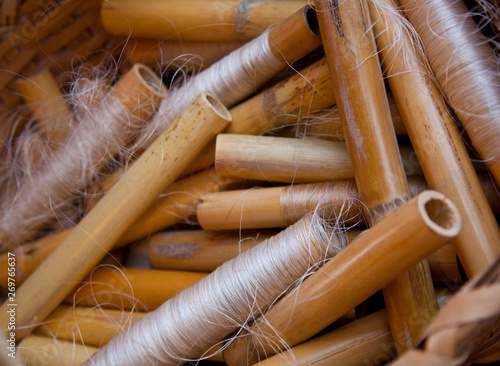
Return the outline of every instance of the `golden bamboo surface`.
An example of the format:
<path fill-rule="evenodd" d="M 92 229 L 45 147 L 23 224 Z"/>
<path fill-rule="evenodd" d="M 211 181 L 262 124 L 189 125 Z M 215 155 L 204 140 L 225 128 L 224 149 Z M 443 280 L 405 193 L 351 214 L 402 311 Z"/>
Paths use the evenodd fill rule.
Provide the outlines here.
<path fill-rule="evenodd" d="M 43 335 L 47 337 L 54 337 L 79 344 L 87 345 L 99 347 L 107 343 L 117 334 L 145 315 L 143 312 L 132 312 L 121 309 L 107 309 L 95 307 L 87 307 L 60 305 L 45 321 L 45 322 L 37 327 L 34 332 L 39 335 Z"/>
<path fill-rule="evenodd" d="M 18 356 L 23 365 L 38 366 L 53 366 L 57 365 L 78 366 L 87 361 L 98 349 L 97 347 L 80 345 L 73 342 L 55 339 L 50 337 L 35 335 L 30 335 L 21 341 L 18 346 Z"/>
<path fill-rule="evenodd" d="M 488 267 L 500 253 L 500 229 L 488 203 L 461 136 L 439 90 L 423 65 L 423 55 L 416 55 L 414 41 L 402 28 L 402 21 L 394 18 L 399 9 L 393 0 L 369 0 L 370 9 L 386 75 L 408 133 L 430 188 L 439 191 L 452 198 L 460 211 L 463 222 L 462 231 L 454 241 L 458 255 L 466 273 L 470 277 Z"/>
<path fill-rule="evenodd" d="M 174 121 L 172 126 L 162 134 L 128 171 L 124 177 L 116 184 L 94 208 L 52 253 L 17 290 L 17 324 L 20 329 L 15 335 L 19 340 L 26 335 L 34 324 L 45 319 L 116 243 L 125 231 L 154 201 L 157 197 L 169 184 L 173 183 L 182 170 L 186 167 L 204 145 L 227 125 L 230 120 L 230 114 L 214 96 L 202 94 Z M 5 302 L 2 306 L 3 311 L 0 315 L 0 324 L 8 324 Z"/>
<path fill-rule="evenodd" d="M 182 271 L 127 268 L 116 268 L 112 266 L 100 266 L 92 270 L 87 278 L 65 299 L 65 303 L 80 306 L 93 306 L 109 308 L 146 311 L 154 310 L 181 291 L 192 285 L 205 277 L 207 273 Z"/>
<path fill-rule="evenodd" d="M 153 40 L 151 39 L 140 38 L 131 40 L 126 44 L 126 50 L 128 57 L 132 63 L 142 63 L 152 67 L 156 67 L 162 70 L 169 69 L 175 71 L 181 68 L 188 72 L 199 71 L 208 67 L 219 60 L 226 55 L 244 45 L 245 41 L 209 42 L 194 41 L 190 42 Z"/>
<path fill-rule="evenodd" d="M 248 359 L 254 362 L 260 357 L 269 356 L 287 346 L 293 346 L 306 340 L 330 324 L 377 291 L 385 287 L 396 278 L 458 234 L 461 226 L 460 216 L 454 204 L 437 191 L 425 191 L 391 214 L 362 235 L 307 279 L 289 295 L 277 302 L 263 317 L 258 319 L 225 350 L 225 359 L 231 365 L 245 365 Z"/>
<path fill-rule="evenodd" d="M 248 40 L 259 35 L 271 25 L 280 22 L 293 13 L 308 4 L 306 0 L 295 0 L 256 2 L 246 0 L 214 1 L 192 0 L 145 0 L 139 3 L 132 0 L 114 0 L 102 2 L 101 17 L 105 30 L 115 35 L 162 39 L 189 41 L 221 41 Z"/>
<path fill-rule="evenodd" d="M 215 168 L 217 173 L 247 179 L 289 183 L 310 183 L 354 178 L 351 161 L 345 142 L 336 141 L 309 139 L 300 139 L 281 137 L 242 135 L 223 134 L 217 135 L 215 158 Z M 408 175 L 422 174 L 412 147 L 400 146 L 399 148 L 405 170 Z"/>
<path fill-rule="evenodd" d="M 64 99 L 56 80 L 49 70 L 45 69 L 31 77 L 23 79 L 18 79 L 15 84 L 19 92 L 46 136 L 49 141 L 54 142 L 63 141 L 69 132 L 72 120 L 72 115 L 69 107 Z"/>
<path fill-rule="evenodd" d="M 214 270 L 225 262 L 235 257 L 242 252 L 275 235 L 278 231 L 258 231 L 252 232 L 248 231 L 238 232 L 216 232 L 193 230 L 187 231 L 173 231 L 156 234 L 147 239 L 147 244 L 149 248 L 149 254 L 152 264 L 155 268 L 172 269 L 195 271 L 210 272 Z"/>
<path fill-rule="evenodd" d="M 392 122 L 370 18 L 367 1 L 351 1 L 316 0 L 315 3 L 326 56 L 329 64 L 348 150 L 351 157 L 355 179 L 361 199 L 367 206 L 370 212 L 369 223 L 374 224 L 405 202 L 409 197 L 407 182 L 398 150 L 396 137 Z M 384 296 L 392 332 L 399 352 L 403 351 L 415 343 L 425 326 L 437 312 L 437 308 L 434 291 L 427 262 L 421 262 L 399 277 L 384 290 Z"/>

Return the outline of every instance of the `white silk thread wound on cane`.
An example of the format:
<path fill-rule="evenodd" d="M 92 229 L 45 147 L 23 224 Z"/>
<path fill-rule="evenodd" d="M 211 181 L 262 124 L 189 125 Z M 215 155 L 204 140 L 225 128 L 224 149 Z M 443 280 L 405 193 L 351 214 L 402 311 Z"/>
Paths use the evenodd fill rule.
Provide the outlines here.
<path fill-rule="evenodd" d="M 268 37 L 269 29 L 261 35 L 223 58 L 187 81 L 182 85 L 173 89 L 162 102 L 155 118 L 143 129 L 136 145 L 137 149 L 143 149 L 159 135 L 201 92 L 208 92 L 219 98 L 224 105 L 229 108 L 250 95 L 256 92 L 259 87 L 286 67 L 286 62 L 275 57 L 271 50 Z"/>
<path fill-rule="evenodd" d="M 149 313 L 127 330 L 121 333 L 97 353 L 85 365 L 127 366 L 144 365 L 177 365 L 185 361 L 209 356 L 211 347 L 223 340 L 225 336 L 239 328 L 269 307 L 295 283 L 300 280 L 342 249 L 341 242 L 337 237 L 332 226 L 318 215 L 308 215 L 279 234 L 242 253 L 237 257 L 226 263 L 194 285 L 183 291 L 153 312 Z"/>

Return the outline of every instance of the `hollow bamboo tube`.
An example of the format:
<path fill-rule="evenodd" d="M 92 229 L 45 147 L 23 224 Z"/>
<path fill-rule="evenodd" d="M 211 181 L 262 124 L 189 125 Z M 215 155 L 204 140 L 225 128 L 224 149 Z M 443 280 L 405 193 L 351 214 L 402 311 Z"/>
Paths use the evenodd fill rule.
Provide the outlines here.
<path fill-rule="evenodd" d="M 176 182 L 164 191 L 156 203 L 150 207 L 148 212 L 139 218 L 122 236 L 115 247 L 130 243 L 157 231 L 189 219 L 196 214 L 196 207 L 206 193 L 221 191 L 228 189 L 240 188 L 246 181 L 236 178 L 227 177 L 216 174 L 214 169 L 208 169 L 199 173 Z M 16 277 L 17 285 L 20 285 L 71 232 L 78 229 L 73 228 L 62 232 L 19 247 L 12 252 L 16 255 Z M 7 282 L 7 254 L 2 254 L 0 258 L 0 287 L 6 288 Z"/>
<path fill-rule="evenodd" d="M 17 332 L 16 337 L 21 338 L 29 332 L 32 324 L 44 320 L 83 278 L 116 243 L 129 226 L 143 213 L 168 184 L 171 184 L 205 144 L 226 126 L 230 119 L 229 111 L 212 95 L 202 94 L 174 121 L 170 129 L 166 130 L 137 161 L 121 179 L 80 223 L 77 230 L 72 231 L 68 236 L 17 290 L 17 326 L 26 328 Z M 6 304 L 2 304 L 3 312 L 0 316 L 0 324 L 6 324 Z"/>
<path fill-rule="evenodd" d="M 381 310 L 316 338 L 259 362 L 254 366 L 287 366 L 291 364 L 300 365 L 315 365 L 320 366 L 333 365 L 352 366 L 380 364 L 384 361 L 390 361 L 395 352 L 388 322 L 385 310 Z"/>
<path fill-rule="evenodd" d="M 154 235 L 148 239 L 149 255 L 153 266 L 157 268 L 170 269 L 211 272 L 227 261 L 235 257 L 240 253 L 275 235 L 277 231 L 241 232 L 220 232 L 198 231 L 189 230 L 191 231 L 176 231 L 161 233 Z"/>
<path fill-rule="evenodd" d="M 68 135 L 72 119 L 71 111 L 64 99 L 57 83 L 54 77 L 49 70 L 45 69 L 30 78 L 22 79 L 18 79 L 15 84 L 19 92 L 30 109 L 33 115 L 49 141 L 54 142 L 62 141 Z"/>
<path fill-rule="evenodd" d="M 406 201 L 409 195 L 406 178 L 397 146 L 397 142 L 390 114 L 368 8 L 366 1 L 354 1 L 315 0 L 315 6 L 318 12 L 318 20 L 336 94 L 336 99 L 360 197 L 370 211 L 367 221 L 373 225 Z M 384 297 L 394 339 L 397 343 L 398 352 L 402 352 L 416 341 L 425 326 L 437 312 L 437 307 L 428 264 L 424 261 L 400 276 L 384 290 Z"/>
<path fill-rule="evenodd" d="M 61 305 L 48 317 L 44 323 L 36 328 L 35 333 L 37 334 L 69 341 L 79 344 L 88 345 L 98 347 L 108 343 L 117 334 L 144 316 L 144 312 L 132 312 L 120 309 L 106 309 L 94 307 L 90 308 Z"/>
<path fill-rule="evenodd" d="M 146 0 L 140 4 L 131 0 L 115 0 L 102 3 L 101 16 L 104 27 L 107 32 L 115 35 L 188 41 L 221 41 L 248 40 L 259 35 L 271 25 L 281 21 L 308 3 L 304 0 L 295 0 L 256 2 L 245 0 L 216 1 L 190 0 L 169 0 L 165 1 L 153 0 Z"/>
<path fill-rule="evenodd" d="M 445 104 L 440 91 L 429 76 L 421 57 L 416 54 L 414 42 L 405 30 L 401 19 L 396 19 L 399 10 L 393 0 L 370 0 L 368 1 L 386 75 L 411 141 L 431 189 L 437 190 L 454 199 L 463 220 L 463 229 L 454 241 L 458 255 L 466 273 L 470 277 L 486 268 L 500 253 L 500 230 L 486 198 L 461 136 Z"/>
<path fill-rule="evenodd" d="M 432 191 L 425 191 L 375 225 L 307 279 L 287 297 L 277 302 L 264 316 L 260 318 L 236 339 L 226 350 L 225 359 L 231 365 L 246 364 L 248 353 L 255 349 L 258 356 L 270 355 L 286 346 L 292 346 L 305 341 L 377 291 L 385 287 L 399 275 L 429 255 L 458 234 L 461 226 L 460 216 L 455 206 L 442 194 Z M 259 358 L 252 354 L 251 361 L 255 361 Z M 258 336 L 263 334 L 263 340 Z"/>
<path fill-rule="evenodd" d="M 442 2 L 429 0 L 421 1 L 403 0 L 401 2 L 406 15 L 418 33 L 425 49 L 430 64 L 441 87 L 468 134 L 474 147 L 485 162 L 499 185 L 500 183 L 500 132 L 500 77 L 498 73 L 498 57 L 488 43 L 488 39 L 484 36 L 463 2 L 453 1 Z"/>
<path fill-rule="evenodd" d="M 172 69 L 176 71 L 180 68 L 188 71 L 198 71 L 208 67 L 226 55 L 243 45 L 244 41 L 210 42 L 195 42 L 165 41 L 146 39 L 137 39 L 129 41 L 125 47 L 128 57 L 132 63 L 140 63 L 145 64 L 151 67 L 157 67 L 163 69 Z"/>
<path fill-rule="evenodd" d="M 19 343 L 17 351 L 23 365 L 38 366 L 49 366 L 58 365 L 77 366 L 87 361 L 93 354 L 97 352 L 98 348 L 91 346 L 84 346 L 67 341 L 52 339 L 54 338 L 35 335 L 30 335 L 24 339 Z"/>
<path fill-rule="evenodd" d="M 98 306 L 131 310 L 150 311 L 156 309 L 167 300 L 173 297 L 178 293 L 205 277 L 207 273 L 196 272 L 165 270 L 156 270 L 129 268 L 118 269 L 110 266 L 100 266 L 93 270 L 89 276 L 71 293 L 65 298 L 64 303 L 80 306 Z"/>
<path fill-rule="evenodd" d="M 252 232 L 248 231 L 238 232 L 226 232 L 190 230 L 191 231 L 174 231 L 161 233 L 151 236 L 146 242 L 149 248 L 149 258 L 155 268 L 211 272 L 227 261 L 235 257 L 240 253 L 254 246 L 273 235 L 274 231 L 266 231 Z M 459 269 L 455 250 L 452 244 L 448 243 L 429 256 L 428 260 L 433 281 L 459 284 L 463 282 L 462 276 Z M 349 229 L 346 233 L 349 243 L 354 241 L 363 231 Z"/>
<path fill-rule="evenodd" d="M 219 134 L 217 137 L 215 159 L 215 168 L 217 173 L 241 178 L 290 183 L 308 183 L 355 178 L 349 154 L 345 143 L 340 141 L 334 141 L 310 139 L 300 139 L 281 137 Z M 404 167 L 407 174 L 422 174 L 412 148 L 401 146 L 400 151 Z"/>
<path fill-rule="evenodd" d="M 360 216 L 361 210 L 354 180 L 297 185 L 284 187 L 276 187 L 245 190 L 228 191 L 217 194 L 207 194 L 204 202 L 199 205 L 197 210 L 198 222 L 204 230 L 229 230 L 285 227 L 297 221 L 306 214 L 319 209 L 325 213 L 327 217 L 337 217 L 340 222 L 355 220 L 363 220 Z"/>

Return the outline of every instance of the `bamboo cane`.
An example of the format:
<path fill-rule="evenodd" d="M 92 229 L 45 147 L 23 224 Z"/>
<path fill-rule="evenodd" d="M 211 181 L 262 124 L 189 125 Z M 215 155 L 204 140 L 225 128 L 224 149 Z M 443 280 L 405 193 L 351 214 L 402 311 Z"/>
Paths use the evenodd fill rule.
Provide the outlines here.
<path fill-rule="evenodd" d="M 149 249 L 149 256 L 154 267 L 158 268 L 210 272 L 214 270 L 227 261 L 235 257 L 240 253 L 275 235 L 277 231 L 240 232 L 218 232 L 196 231 L 191 230 L 189 231 L 176 231 L 161 233 L 154 235 L 147 241 Z"/>
<path fill-rule="evenodd" d="M 31 111 L 36 120 L 44 132 L 49 141 L 54 142 L 62 141 L 68 134 L 70 129 L 72 118 L 71 112 L 63 97 L 58 85 L 54 77 L 49 70 L 45 69 L 31 77 L 24 79 L 18 79 L 15 84 L 18 90 Z"/>
<path fill-rule="evenodd" d="M 36 328 L 35 333 L 37 334 L 69 341 L 79 344 L 87 345 L 99 347 L 107 343 L 117 334 L 145 315 L 143 312 L 130 312 L 125 310 L 111 309 L 78 307 L 61 305 L 48 317 L 44 323 Z"/>
<path fill-rule="evenodd" d="M 397 147 L 397 141 L 392 123 L 372 29 L 369 11 L 366 1 L 357 2 L 325 0 L 316 0 L 315 4 L 327 59 L 329 64 L 347 145 L 353 166 L 354 175 L 361 199 L 367 206 L 371 214 L 367 219 L 373 225 L 406 201 L 409 195 L 406 179 Z M 399 277 L 383 292 L 391 326 L 391 330 L 399 351 L 403 351 L 414 343 L 424 328 L 438 310 L 427 263 L 422 262 Z"/>
<path fill-rule="evenodd" d="M 381 57 L 389 83 L 414 148 L 430 187 L 452 197 L 460 211 L 463 222 L 463 229 L 454 242 L 458 255 L 466 273 L 470 277 L 484 269 L 500 254 L 500 230 L 481 187 L 460 134 L 447 108 L 440 92 L 424 67 L 420 56 L 415 53 L 415 45 L 405 29 L 401 19 L 396 19 L 399 10 L 393 0 L 369 0 L 369 7 L 381 53 Z"/>
<path fill-rule="evenodd" d="M 267 313 L 239 335 L 227 349 L 225 353 L 225 360 L 231 365 L 247 364 L 247 359 L 256 362 L 259 356 L 270 355 L 287 346 L 292 346 L 302 342 L 309 338 L 377 291 L 385 287 L 398 276 L 419 261 L 428 256 L 438 248 L 458 234 L 461 224 L 460 216 L 455 206 L 439 192 L 426 191 L 416 197 L 374 226 L 316 272 L 308 278 L 290 295 L 276 303 Z M 255 349 L 257 354 L 249 355 Z"/>
<path fill-rule="evenodd" d="M 258 36 L 271 25 L 282 20 L 307 4 L 305 0 L 295 0 L 260 2 L 255 3 L 243 0 L 223 1 L 183 0 L 170 0 L 166 1 L 146 0 L 140 4 L 130 0 L 115 0 L 102 2 L 101 17 L 105 30 L 114 35 L 189 41 L 222 41 L 247 40 Z"/>
<path fill-rule="evenodd" d="M 120 269 L 108 266 L 100 266 L 93 270 L 89 276 L 71 293 L 65 298 L 64 303 L 80 306 L 100 306 L 109 308 L 146 311 L 154 310 L 181 291 L 192 285 L 205 277 L 207 273 L 196 272 L 165 270 L 154 270 L 130 268 Z"/>
<path fill-rule="evenodd" d="M 212 42 L 190 42 L 166 41 L 147 39 L 136 39 L 128 42 L 126 46 L 126 52 L 131 62 L 145 64 L 151 67 L 157 67 L 163 70 L 168 69 L 176 71 L 180 68 L 189 71 L 198 71 L 208 67 L 226 55 L 243 45 L 244 41 Z"/>
<path fill-rule="evenodd" d="M 168 184 L 173 183 L 178 175 L 198 153 L 200 148 L 225 127 L 230 119 L 229 113 L 217 99 L 207 94 L 202 94 L 177 119 L 170 128 L 162 134 L 128 171 L 126 175 L 106 195 L 82 221 L 79 225 L 35 271 L 17 290 L 17 325 L 22 329 L 15 334 L 19 339 L 28 333 L 35 322 L 44 320 L 83 278 L 115 244 L 123 233 L 142 213 L 149 206 Z M 0 324 L 6 324 L 6 310 L 7 304 L 3 304 L 0 316 Z"/>
<path fill-rule="evenodd" d="M 349 154 L 345 143 L 340 141 L 334 141 L 310 139 L 298 139 L 281 137 L 219 134 L 217 138 L 215 157 L 215 167 L 217 173 L 246 179 L 291 183 L 310 183 L 355 178 Z M 422 174 L 412 148 L 404 146 L 399 147 L 405 171 L 409 174 Z"/>
<path fill-rule="evenodd" d="M 119 240 L 116 246 L 124 245 L 165 228 L 189 219 L 196 214 L 196 207 L 206 193 L 221 191 L 228 189 L 240 188 L 245 182 L 239 179 L 217 175 L 213 169 L 208 169 L 197 174 L 178 181 L 171 185 L 162 195 L 154 205 L 150 207 L 149 212 L 140 217 L 136 223 L 132 224 Z M 22 246 L 13 251 L 16 256 L 16 278 L 17 286 L 21 284 L 70 233 L 77 229 L 73 228 Z M 0 287 L 6 288 L 7 282 L 7 253 L 0 256 Z"/>
<path fill-rule="evenodd" d="M 91 346 L 84 346 L 71 342 L 59 340 L 43 336 L 32 335 L 22 340 L 18 346 L 19 357 L 22 361 L 24 365 L 37 366 L 49 366 L 58 365 L 77 366 L 87 361 L 93 354 L 97 352 L 98 348 Z"/>

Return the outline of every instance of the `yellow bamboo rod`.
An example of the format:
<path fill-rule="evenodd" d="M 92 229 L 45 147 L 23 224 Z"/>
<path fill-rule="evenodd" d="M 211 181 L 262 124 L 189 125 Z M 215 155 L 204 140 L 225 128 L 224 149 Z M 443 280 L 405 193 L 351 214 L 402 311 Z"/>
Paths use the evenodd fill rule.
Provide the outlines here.
<path fill-rule="evenodd" d="M 138 218 L 167 186 L 175 181 L 176 177 L 190 162 L 204 145 L 227 125 L 230 120 L 229 112 L 215 97 L 203 93 L 191 104 L 133 165 L 126 174 L 105 196 L 68 236 L 17 290 L 16 295 L 17 305 L 16 318 L 18 330 L 15 336 L 19 339 L 26 335 L 34 324 L 45 319 L 116 243 L 125 230 Z M 0 324 L 7 324 L 7 305 L 5 302 L 0 309 Z"/>
<path fill-rule="evenodd" d="M 146 0 L 140 3 L 132 0 L 113 0 L 102 3 L 101 12 L 101 18 L 106 31 L 115 35 L 162 39 L 190 41 L 220 41 L 247 40 L 258 36 L 271 25 L 281 21 L 294 12 L 308 4 L 306 0 L 295 0 L 256 2 L 245 0 L 214 1 L 192 0 Z"/>
<path fill-rule="evenodd" d="M 303 282 L 288 296 L 277 302 L 267 313 L 239 335 L 225 351 L 225 359 L 231 365 L 239 365 L 246 364 L 248 359 L 253 362 L 266 355 L 270 355 L 286 347 L 301 343 L 321 330 L 377 291 L 385 287 L 398 276 L 416 263 L 429 255 L 459 233 L 461 224 L 460 216 L 455 206 L 440 193 L 426 190 L 374 226 Z"/>
<path fill-rule="evenodd" d="M 243 135 L 224 134 L 217 136 L 215 156 L 215 169 L 218 174 L 250 179 L 290 183 L 308 183 L 355 178 L 349 154 L 345 142 L 336 141 L 309 139 L 300 139 L 281 137 Z M 400 146 L 399 149 L 405 170 L 408 175 L 422 173 L 412 147 Z"/>
<path fill-rule="evenodd" d="M 148 311 L 156 309 L 167 300 L 205 277 L 207 273 L 182 271 L 127 268 L 118 268 L 111 266 L 99 266 L 93 270 L 87 278 L 67 296 L 64 303 L 79 306 L 98 306 L 117 309 Z"/>
<path fill-rule="evenodd" d="M 61 340 L 57 340 L 49 337 L 34 335 L 30 335 L 21 341 L 18 346 L 19 358 L 24 365 L 37 366 L 52 366 L 57 365 L 74 366 L 78 366 L 87 361 L 93 354 L 97 352 L 98 348 L 91 346 L 84 346 L 70 342 Z"/>
<path fill-rule="evenodd" d="M 196 215 L 196 209 L 199 203 L 206 193 L 239 188 L 246 184 L 244 180 L 219 175 L 215 173 L 214 169 L 208 169 L 199 173 L 176 182 L 163 192 L 161 196 L 136 223 L 131 225 L 117 242 L 116 246 L 124 245 L 160 230 L 192 218 Z M 12 251 L 16 256 L 16 282 L 19 286 L 71 232 L 79 229 L 72 228 L 31 243 L 23 245 Z M 7 253 L 0 255 L 0 287 L 6 288 L 8 271 Z"/>
<path fill-rule="evenodd" d="M 107 309 L 95 307 L 85 307 L 61 305 L 40 325 L 33 331 L 37 334 L 69 341 L 79 344 L 88 345 L 98 347 L 108 343 L 112 338 L 145 315 L 143 312 L 134 312 L 118 309 Z"/>
<path fill-rule="evenodd" d="M 211 272 L 227 261 L 235 257 L 240 253 L 275 235 L 277 231 L 263 231 L 251 232 L 247 231 L 239 232 L 214 232 L 194 230 L 187 231 L 175 231 L 160 233 L 152 236 L 147 241 L 149 249 L 149 255 L 152 265 L 156 268 Z"/>
<path fill-rule="evenodd" d="M 405 202 L 409 196 L 406 178 L 397 146 L 397 142 L 391 118 L 371 23 L 367 1 L 352 1 L 316 0 L 315 3 L 326 56 L 329 64 L 347 145 L 353 166 L 354 174 L 361 200 L 366 204 L 370 212 L 369 223 L 374 224 Z M 428 265 L 424 261 L 400 276 L 384 290 L 384 296 L 393 335 L 400 353 L 414 343 L 437 311 L 437 307 Z"/>
<path fill-rule="evenodd" d="M 67 136 L 70 130 L 72 119 L 72 115 L 70 109 L 67 104 L 52 73 L 49 70 L 45 69 L 31 77 L 24 79 L 18 79 L 15 83 L 18 90 L 41 128 L 44 132 L 48 140 L 52 142 L 60 142 Z"/>
<path fill-rule="evenodd" d="M 141 38 L 141 39 L 130 40 L 125 47 L 128 57 L 132 63 L 141 63 L 152 67 L 156 67 L 163 70 L 168 69 L 176 71 L 180 68 L 189 72 L 199 71 L 208 67 L 219 60 L 226 55 L 242 46 L 246 42 L 240 41 L 214 42 L 208 42 L 194 41 L 190 42 L 174 41 L 164 41 Z"/>
<path fill-rule="evenodd" d="M 470 277 L 484 269 L 500 255 L 500 229 L 488 203 L 461 136 L 447 108 L 440 91 L 424 66 L 423 56 L 415 53 L 415 41 L 410 36 L 398 8 L 393 0 L 368 0 L 370 10 L 385 72 L 411 141 L 430 187 L 452 197 L 460 211 L 463 222 L 463 229 L 454 242 L 458 255 L 466 273 Z"/>

